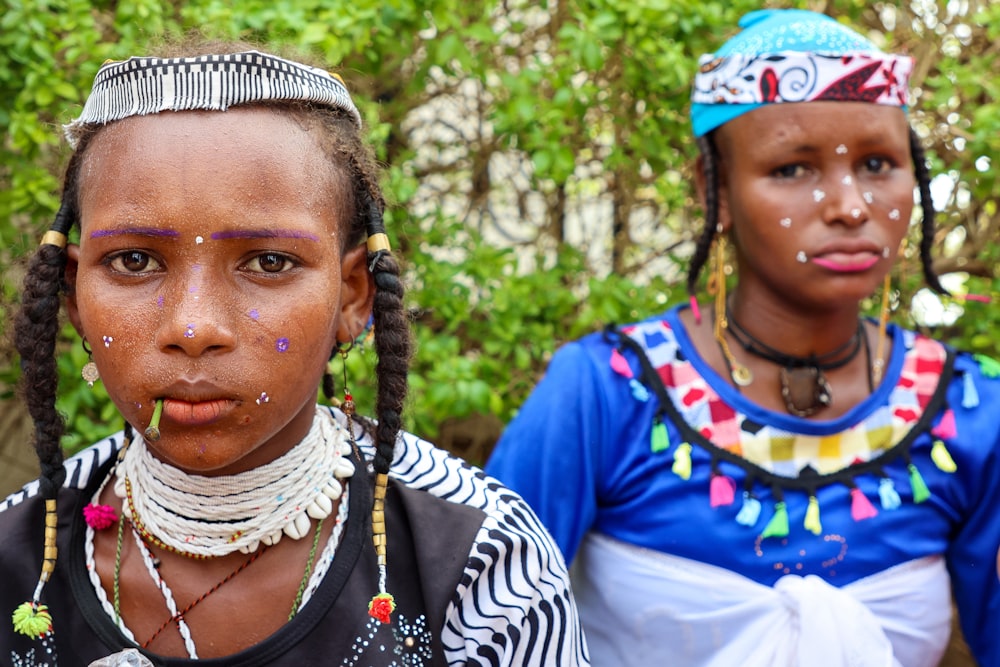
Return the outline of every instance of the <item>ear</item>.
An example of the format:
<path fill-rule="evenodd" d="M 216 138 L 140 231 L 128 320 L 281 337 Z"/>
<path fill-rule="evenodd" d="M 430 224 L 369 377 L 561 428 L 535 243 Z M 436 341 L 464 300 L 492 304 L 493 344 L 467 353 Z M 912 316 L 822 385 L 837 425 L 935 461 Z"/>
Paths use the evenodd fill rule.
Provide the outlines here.
<path fill-rule="evenodd" d="M 65 270 L 65 279 L 67 296 L 66 303 L 67 311 L 69 319 L 78 334 L 83 337 L 82 323 L 76 297 L 76 286 L 80 255 L 80 249 L 79 245 L 73 244 L 69 244 L 66 249 L 67 253 L 67 262 Z"/>
<path fill-rule="evenodd" d="M 347 251 L 343 257 L 341 269 L 341 297 L 340 315 L 336 335 L 337 341 L 345 343 L 352 341 L 360 335 L 372 311 L 375 292 L 374 278 L 367 267 L 367 248 L 363 244 Z"/>

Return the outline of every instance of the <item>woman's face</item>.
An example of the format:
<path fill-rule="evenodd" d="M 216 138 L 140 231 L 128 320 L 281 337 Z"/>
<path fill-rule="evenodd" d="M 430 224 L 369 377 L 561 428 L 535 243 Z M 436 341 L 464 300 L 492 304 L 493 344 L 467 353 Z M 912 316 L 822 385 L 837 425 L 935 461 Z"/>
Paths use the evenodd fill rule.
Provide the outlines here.
<path fill-rule="evenodd" d="M 716 141 L 721 158 L 720 185 L 720 221 L 730 232 L 737 251 L 740 298 L 761 299 L 815 309 L 843 306 L 856 308 L 858 301 L 874 292 L 889 269 L 908 226 L 913 205 L 914 178 L 909 143 L 909 130 L 904 113 L 898 108 L 866 103 L 842 102 L 812 102 L 767 105 L 738 117 L 717 130 Z"/>
<path fill-rule="evenodd" d="M 150 420 L 156 400 L 163 400 L 160 440 L 149 445 L 158 457 L 192 473 L 215 474 L 239 472 L 272 460 L 299 442 L 311 426 L 318 383 L 335 342 L 357 336 L 370 311 L 372 290 L 363 247 L 341 254 L 344 177 L 333 170 L 313 136 L 302 123 L 266 109 L 234 109 L 227 112 L 180 112 L 128 118 L 101 131 L 87 150 L 80 175 L 81 243 L 71 249 L 67 277 L 70 284 L 69 312 L 75 327 L 89 342 L 108 393 L 127 420 L 141 433 Z"/>

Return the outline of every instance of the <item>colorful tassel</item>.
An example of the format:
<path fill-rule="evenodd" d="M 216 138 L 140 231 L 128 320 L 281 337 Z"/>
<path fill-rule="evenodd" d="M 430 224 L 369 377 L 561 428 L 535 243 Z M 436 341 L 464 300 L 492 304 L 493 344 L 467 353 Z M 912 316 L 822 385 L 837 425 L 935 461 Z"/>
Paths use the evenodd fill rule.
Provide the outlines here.
<path fill-rule="evenodd" d="M 670 448 L 670 444 L 666 426 L 664 422 L 656 420 L 653 425 L 651 435 L 651 451 L 655 454 Z"/>
<path fill-rule="evenodd" d="M 906 467 L 908 468 L 911 487 L 913 494 L 914 503 L 920 503 L 926 501 L 931 495 L 929 489 L 916 466 L 912 462 Z"/>
<path fill-rule="evenodd" d="M 761 505 L 760 501 L 751 495 L 748 491 L 744 491 L 742 505 L 740 510 L 735 518 L 736 522 L 747 527 L 753 527 L 757 522 L 761 512 Z"/>
<path fill-rule="evenodd" d="M 12 617 L 14 630 L 33 639 L 38 639 L 52 631 L 52 620 L 46 605 L 42 605 L 31 602 L 25 602 L 18 606 L 13 613 Z"/>
<path fill-rule="evenodd" d="M 851 513 L 852 517 L 855 521 L 859 521 L 877 516 L 878 512 L 862 491 L 858 488 L 852 488 L 850 492 L 851 496 Z"/>
<path fill-rule="evenodd" d="M 947 409 L 942 415 L 940 422 L 936 426 L 932 428 L 931 433 L 938 438 L 943 439 L 950 439 L 955 438 L 957 434 L 954 413 L 951 409 Z"/>
<path fill-rule="evenodd" d="M 822 525 L 820 519 L 820 510 L 818 500 L 815 496 L 811 495 L 808 500 L 808 504 L 805 516 L 804 524 L 804 528 L 815 535 L 820 535 L 822 532 Z"/>
<path fill-rule="evenodd" d="M 899 508 L 901 504 L 901 499 L 891 479 L 887 477 L 880 479 L 878 492 L 880 497 L 880 501 L 881 505 L 884 510 L 893 510 Z"/>
<path fill-rule="evenodd" d="M 975 354 L 974 358 L 980 366 L 981 372 L 985 377 L 994 379 L 1000 377 L 1000 362 L 992 358 L 982 354 Z"/>
<path fill-rule="evenodd" d="M 979 397 L 973 377 L 970 373 L 963 373 L 963 390 L 962 407 L 968 409 L 978 407 L 979 403 Z"/>
<path fill-rule="evenodd" d="M 957 466 L 949 452 L 944 442 L 940 439 L 936 439 L 933 444 L 931 451 L 931 457 L 937 467 L 945 472 L 952 473 L 957 470 Z"/>
<path fill-rule="evenodd" d="M 612 370 L 626 378 L 632 379 L 635 376 L 628 362 L 618 349 L 613 349 L 611 356 L 610 363 Z"/>
<path fill-rule="evenodd" d="M 732 505 L 735 499 L 735 494 L 736 482 L 731 478 L 721 474 L 714 474 L 711 479 L 710 484 L 710 506 L 713 508 Z"/>
<path fill-rule="evenodd" d="M 769 537 L 786 537 L 789 532 L 789 522 L 785 502 L 782 501 L 775 504 L 775 513 L 765 527 L 761 535 L 762 540 Z"/>
<path fill-rule="evenodd" d="M 393 596 L 385 592 L 374 595 L 369 604 L 368 609 L 369 616 L 384 624 L 389 624 L 391 621 L 391 613 L 395 610 L 396 606 Z"/>
<path fill-rule="evenodd" d="M 690 480 L 692 466 L 690 453 L 691 455 L 692 446 L 685 442 L 678 445 L 674 454 L 674 459 L 672 467 L 672 472 L 682 479 L 686 480 Z"/>
<path fill-rule="evenodd" d="M 633 378 L 629 382 L 630 389 L 632 394 L 635 399 L 641 402 L 647 402 L 649 399 L 649 390 L 637 380 Z"/>
<path fill-rule="evenodd" d="M 108 505 L 98 505 L 91 503 L 83 507 L 83 513 L 86 524 L 96 530 L 103 530 L 114 524 L 118 518 L 117 513 L 113 507 Z"/>

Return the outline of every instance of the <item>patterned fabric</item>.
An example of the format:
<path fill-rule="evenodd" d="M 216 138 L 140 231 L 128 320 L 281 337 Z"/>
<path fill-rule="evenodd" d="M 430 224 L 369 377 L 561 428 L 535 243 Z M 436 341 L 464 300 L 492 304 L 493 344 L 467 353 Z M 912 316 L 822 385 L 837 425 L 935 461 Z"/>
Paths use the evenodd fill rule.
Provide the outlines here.
<path fill-rule="evenodd" d="M 265 656 L 255 646 L 241 653 L 238 660 L 220 659 L 212 664 L 249 666 L 310 664 L 317 655 L 337 656 L 331 664 L 398 667 L 438 664 L 432 650 L 448 664 L 495 666 L 588 665 L 589 661 L 564 561 L 535 515 L 519 496 L 479 470 L 409 434 L 401 435 L 390 475 L 390 505 L 462 507 L 480 514 L 467 554 L 457 554 L 464 562 L 457 587 L 447 589 L 443 618 L 432 619 L 407 610 L 395 615 L 391 626 L 370 622 L 352 642 L 334 643 L 333 635 L 351 630 L 340 615 L 338 628 L 309 635 L 309 643 L 288 644 L 287 636 L 304 636 L 296 627 L 309 618 L 325 619 L 330 601 L 322 589 L 280 633 L 281 660 Z M 74 569 L 70 561 L 84 556 L 63 544 L 55 580 L 46 589 L 46 599 L 62 595 L 61 604 L 52 606 L 55 634 L 46 635 L 46 643 L 58 639 L 63 645 L 59 666 L 87 665 L 83 649 L 67 654 L 66 647 L 108 647 L 101 656 L 119 650 L 89 631 L 79 609 L 72 608 L 76 598 L 64 568 Z M 38 545 L 24 543 L 24 539 L 41 540 L 36 519 L 20 509 L 37 501 L 37 481 L 0 503 L 0 530 L 6 535 L 23 535 L 0 544 L 0 562 L 7 562 L 12 552 L 26 559 Z M 117 434 L 68 459 L 65 492 L 80 492 L 93 485 L 119 449 L 122 435 Z M 25 638 L 0 636 L 0 665 L 9 657 L 16 664 L 51 667 L 57 664 L 40 641 L 26 648 Z M 357 583 L 376 572 L 362 557 L 347 578 L 343 596 L 366 596 L 346 600 L 349 608 L 363 610 L 372 591 Z M 369 461 L 375 449 L 369 435 L 359 433 L 358 445 Z M 0 604 L 11 604 L 21 592 L 0 587 Z M 404 577 L 408 571 L 399 560 L 389 573 Z M 162 660 L 165 665 L 190 664 L 185 659 Z M 400 541 L 407 534 L 399 524 L 393 534 Z M 60 505 L 69 513 L 74 503 L 67 497 Z M 367 522 L 354 522 L 360 532 L 368 531 Z M 347 418 L 335 410 L 333 414 L 344 426 Z M 370 548 L 369 532 L 358 539 Z M 412 540 L 420 543 L 422 533 L 414 529 Z M 335 556 L 329 576 L 338 570 Z M 431 627 L 440 628 L 440 636 L 432 636 Z M 453 529 L 444 542 L 455 542 Z M 320 653 L 316 641 L 326 641 Z M 89 587 L 84 573 L 81 585 Z M 410 523 L 419 518 L 411 512 Z"/>
<path fill-rule="evenodd" d="M 269 100 L 295 100 L 313 102 L 344 110 L 353 116 L 360 128 L 361 118 L 344 84 L 338 77 L 323 70 L 255 51 L 241 53 L 177 58 L 134 57 L 122 62 L 111 61 L 102 66 L 95 78 L 93 89 L 80 116 L 64 127 L 69 144 L 74 147 L 87 124 L 104 124 L 131 116 L 152 114 L 164 111 L 201 110 L 225 110 L 231 106 Z"/>
<path fill-rule="evenodd" d="M 623 328 L 623 332 L 642 344 L 684 420 L 713 444 L 778 475 L 795 476 L 808 464 L 821 474 L 833 473 L 859 461 L 868 461 L 898 444 L 919 420 L 935 389 L 942 372 L 947 350 L 939 343 L 906 331 L 902 338 L 905 350 L 902 367 L 887 403 L 866 414 L 856 423 L 836 432 L 819 434 L 800 432 L 755 420 L 720 397 L 682 352 L 667 320 L 657 320 Z M 612 369 L 627 378 L 632 371 L 614 357 L 621 354 L 615 349 L 610 352 L 609 364 Z"/>
<path fill-rule="evenodd" d="M 880 54 L 813 54 L 788 51 L 761 56 L 737 54 L 721 57 L 706 55 L 701 57 L 692 95 L 692 102 L 704 104 L 749 104 L 816 101 L 858 101 L 904 107 L 907 103 L 907 84 L 914 61 L 908 57 Z"/>

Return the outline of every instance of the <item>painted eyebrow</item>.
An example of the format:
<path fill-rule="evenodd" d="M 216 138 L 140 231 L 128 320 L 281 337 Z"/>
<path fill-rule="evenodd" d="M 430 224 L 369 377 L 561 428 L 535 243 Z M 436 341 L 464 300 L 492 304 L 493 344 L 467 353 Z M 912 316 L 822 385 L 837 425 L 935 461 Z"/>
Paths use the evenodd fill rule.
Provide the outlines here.
<path fill-rule="evenodd" d="M 274 230 L 233 230 L 217 232 L 212 232 L 210 239 L 215 240 L 240 239 L 269 238 L 280 238 L 303 239 L 317 241 L 320 239 L 315 235 L 310 233 L 294 230 L 276 229 Z"/>
<path fill-rule="evenodd" d="M 90 234 L 90 238 L 98 238 L 122 235 L 130 235 L 154 237 L 179 237 L 179 231 L 148 227 L 127 227 L 123 228 L 96 230 Z"/>

